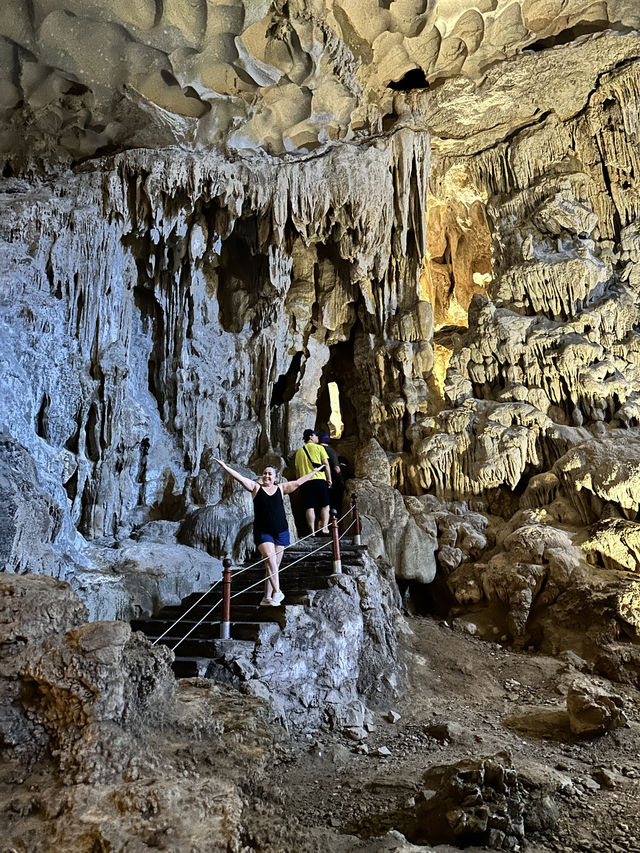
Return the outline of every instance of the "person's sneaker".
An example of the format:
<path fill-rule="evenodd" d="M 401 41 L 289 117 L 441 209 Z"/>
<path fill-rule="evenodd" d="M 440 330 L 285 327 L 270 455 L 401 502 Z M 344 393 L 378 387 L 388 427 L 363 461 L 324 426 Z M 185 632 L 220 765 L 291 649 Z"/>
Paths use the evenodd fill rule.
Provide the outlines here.
<path fill-rule="evenodd" d="M 281 604 L 285 597 L 283 593 L 281 592 L 277 592 L 273 597 L 271 602 L 273 606 L 277 606 Z"/>
<path fill-rule="evenodd" d="M 274 602 L 273 603 L 273 599 L 266 596 L 264 596 L 260 602 L 259 606 L 272 606 Z"/>

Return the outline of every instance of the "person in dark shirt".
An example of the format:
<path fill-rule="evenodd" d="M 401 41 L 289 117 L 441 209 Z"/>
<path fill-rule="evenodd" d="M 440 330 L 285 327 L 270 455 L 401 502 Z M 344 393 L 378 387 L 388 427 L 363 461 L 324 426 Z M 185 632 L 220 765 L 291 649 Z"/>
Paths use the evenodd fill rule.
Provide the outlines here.
<path fill-rule="evenodd" d="M 261 606 L 279 606 L 284 599 L 279 583 L 279 569 L 284 549 L 290 542 L 290 538 L 284 505 L 283 496 L 290 494 L 314 476 L 321 466 L 294 481 L 278 483 L 277 470 L 271 466 L 266 466 L 259 481 L 249 479 L 233 469 L 220 459 L 216 458 L 216 462 L 248 491 L 251 492 L 254 504 L 254 525 L 253 530 L 254 542 L 262 556 L 266 558 L 265 587 L 264 595 L 260 603 Z"/>
<path fill-rule="evenodd" d="M 327 433 L 320 435 L 320 444 L 326 451 L 329 461 L 332 477 L 332 484 L 329 489 L 331 509 L 335 509 L 340 515 L 345 488 L 342 477 L 342 471 L 337 453 L 333 447 L 329 444 L 330 437 Z"/>

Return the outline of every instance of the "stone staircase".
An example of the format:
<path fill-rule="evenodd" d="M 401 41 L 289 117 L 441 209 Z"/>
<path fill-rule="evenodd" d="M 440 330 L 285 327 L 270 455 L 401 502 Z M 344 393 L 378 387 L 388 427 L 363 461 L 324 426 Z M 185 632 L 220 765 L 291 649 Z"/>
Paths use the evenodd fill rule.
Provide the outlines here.
<path fill-rule="evenodd" d="M 239 655 L 250 652 L 254 646 L 283 628 L 286 606 L 308 604 L 311 591 L 328 588 L 333 571 L 332 543 L 330 538 L 324 539 L 315 538 L 291 545 L 285 552 L 280 570 L 280 584 L 286 600 L 279 607 L 259 606 L 264 587 L 259 581 L 264 579 L 264 565 L 238 573 L 242 567 L 235 568 L 232 579 L 230 640 L 220 640 L 222 583 L 218 584 L 175 626 L 175 621 L 202 596 L 202 592 L 193 593 L 183 600 L 180 605 L 166 606 L 154 618 L 132 621 L 132 629 L 141 631 L 153 641 L 169 629 L 160 642 L 172 648 L 205 616 L 213 605 L 218 604 L 202 623 L 178 646 L 173 666 L 176 677 L 206 676 L 208 672 L 214 672 L 222 655 L 228 656 L 234 648 Z M 345 538 L 340 543 L 343 572 L 354 574 L 362 564 L 366 546 L 354 546 Z M 324 543 L 323 549 L 316 553 L 312 552 Z"/>

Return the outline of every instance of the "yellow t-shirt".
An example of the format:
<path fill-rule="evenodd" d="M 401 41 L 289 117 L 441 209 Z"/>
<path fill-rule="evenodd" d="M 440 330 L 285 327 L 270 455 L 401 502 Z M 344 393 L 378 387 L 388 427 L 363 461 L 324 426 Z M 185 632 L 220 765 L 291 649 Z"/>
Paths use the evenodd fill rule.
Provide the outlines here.
<path fill-rule="evenodd" d="M 313 442 L 308 442 L 296 452 L 295 459 L 296 470 L 299 477 L 309 473 L 318 465 L 322 464 L 328 456 L 324 447 Z M 326 473 L 324 469 L 315 474 L 309 479 L 322 479 L 326 480 Z M 305 451 L 305 447 L 308 452 L 309 458 Z"/>

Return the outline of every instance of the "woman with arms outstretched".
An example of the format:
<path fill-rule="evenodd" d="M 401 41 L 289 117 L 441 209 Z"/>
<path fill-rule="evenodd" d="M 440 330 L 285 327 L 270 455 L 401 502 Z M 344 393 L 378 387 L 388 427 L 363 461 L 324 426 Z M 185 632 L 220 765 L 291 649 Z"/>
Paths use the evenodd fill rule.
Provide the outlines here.
<path fill-rule="evenodd" d="M 282 559 L 284 548 L 290 544 L 290 538 L 283 500 L 283 495 L 289 495 L 311 478 L 323 466 L 319 466 L 311 472 L 294 481 L 277 483 L 277 470 L 271 466 L 265 467 L 261 478 L 257 481 L 249 479 L 233 469 L 220 459 L 216 458 L 216 462 L 248 491 L 251 492 L 254 504 L 254 523 L 253 532 L 255 544 L 262 556 L 266 558 L 265 592 L 260 606 L 279 606 L 285 597 L 279 586 L 279 566 Z"/>

